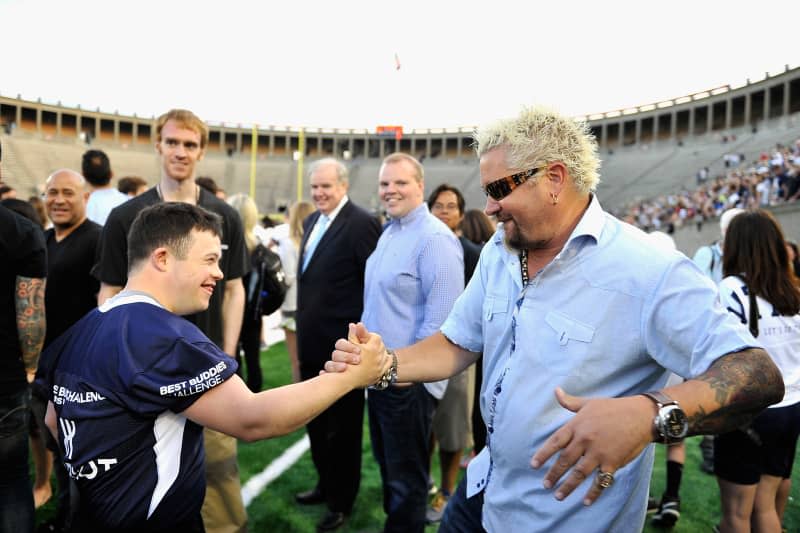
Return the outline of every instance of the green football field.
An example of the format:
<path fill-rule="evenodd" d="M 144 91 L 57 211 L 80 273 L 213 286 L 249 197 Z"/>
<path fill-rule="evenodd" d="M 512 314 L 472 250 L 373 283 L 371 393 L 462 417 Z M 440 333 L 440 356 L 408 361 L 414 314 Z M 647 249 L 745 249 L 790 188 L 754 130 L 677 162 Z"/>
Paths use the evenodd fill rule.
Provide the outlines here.
<path fill-rule="evenodd" d="M 317 479 L 309 453 L 306 451 L 297 462 L 265 488 L 248 506 L 250 532 L 313 533 L 317 522 L 325 512 L 324 506 L 299 506 L 294 503 L 294 494 L 312 487 Z M 698 466 L 700 462 L 699 438 L 687 439 L 687 457 L 681 489 L 681 518 L 672 531 L 679 532 L 709 532 L 719 518 L 719 493 L 714 477 L 701 472 Z M 379 471 L 371 455 L 368 431 L 365 424 L 363 448 L 362 482 L 354 512 L 341 532 L 380 532 L 383 524 L 382 496 Z M 293 444 L 304 437 L 306 431 L 300 430 L 286 436 L 254 443 L 239 443 L 239 456 L 242 484 L 261 472 Z M 279 386 L 290 382 L 290 367 L 284 344 L 280 342 L 261 353 L 265 387 Z M 800 488 L 795 483 L 784 522 L 787 531 L 800 531 Z M 664 450 L 660 445 L 657 450 L 651 494 L 658 496 L 662 493 L 665 479 Z M 37 512 L 37 521 L 45 520 L 53 515 L 53 500 Z M 796 460 L 793 478 L 797 479 L 800 468 Z M 434 461 L 433 474 L 438 480 L 438 465 Z M 661 531 L 647 525 L 644 532 Z M 428 526 L 426 533 L 436 532 L 436 526 Z"/>

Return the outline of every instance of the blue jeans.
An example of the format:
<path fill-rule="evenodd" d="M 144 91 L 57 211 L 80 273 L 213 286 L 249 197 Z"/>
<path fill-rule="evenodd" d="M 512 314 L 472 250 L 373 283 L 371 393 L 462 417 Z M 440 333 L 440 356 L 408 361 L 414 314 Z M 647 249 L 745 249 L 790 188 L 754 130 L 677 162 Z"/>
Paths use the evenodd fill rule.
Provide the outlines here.
<path fill-rule="evenodd" d="M 483 491 L 470 498 L 466 498 L 466 493 L 467 477 L 464 475 L 455 492 L 451 497 L 446 506 L 444 514 L 439 528 L 437 533 L 484 533 L 485 531 L 482 526 Z"/>
<path fill-rule="evenodd" d="M 24 391 L 8 396 L 0 396 L 0 533 L 33 532 L 34 522 L 34 507 L 31 481 L 29 477 L 29 446 L 28 439 L 30 414 L 29 405 L 30 393 L 27 387 Z"/>
<path fill-rule="evenodd" d="M 422 533 L 425 528 L 425 512 L 427 507 L 429 463 L 429 446 L 433 413 L 437 402 L 427 391 L 421 383 L 405 388 L 390 387 L 382 391 L 369 390 L 368 403 L 369 423 L 373 454 L 380 469 L 383 485 L 383 506 L 387 517 L 384 527 L 384 533 Z"/>

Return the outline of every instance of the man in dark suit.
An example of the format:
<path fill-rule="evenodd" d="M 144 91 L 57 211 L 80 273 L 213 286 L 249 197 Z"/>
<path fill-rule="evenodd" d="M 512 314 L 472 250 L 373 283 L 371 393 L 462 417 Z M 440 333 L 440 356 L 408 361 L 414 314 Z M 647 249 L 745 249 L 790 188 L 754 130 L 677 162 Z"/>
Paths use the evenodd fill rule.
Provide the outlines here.
<path fill-rule="evenodd" d="M 312 164 L 309 171 L 312 198 L 318 210 L 304 221 L 304 236 L 301 244 L 298 265 L 297 337 L 301 379 L 305 380 L 316 376 L 330 357 L 336 340 L 347 335 L 349 322 L 358 322 L 362 313 L 365 265 L 379 238 L 380 225 L 377 219 L 347 199 L 348 171 L 342 163 L 327 157 Z M 327 503 L 328 511 L 317 525 L 318 531 L 331 531 L 340 527 L 350 513 L 360 485 L 364 402 L 364 391 L 356 389 L 346 395 L 308 424 L 307 429 L 310 438 L 312 458 L 320 480 L 311 490 L 295 495 L 299 504 Z"/>

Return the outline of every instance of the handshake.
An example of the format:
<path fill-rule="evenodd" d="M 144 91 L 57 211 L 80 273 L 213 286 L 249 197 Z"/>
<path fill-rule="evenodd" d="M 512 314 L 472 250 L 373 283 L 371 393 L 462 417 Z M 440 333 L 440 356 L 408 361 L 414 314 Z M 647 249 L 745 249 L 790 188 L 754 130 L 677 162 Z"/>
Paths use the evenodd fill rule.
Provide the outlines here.
<path fill-rule="evenodd" d="M 332 353 L 331 360 L 326 362 L 320 374 L 329 373 L 343 373 L 351 376 L 355 380 L 354 387 L 368 387 L 381 390 L 396 382 L 397 376 L 397 358 L 394 352 L 386 348 L 379 334 L 369 332 L 362 323 L 355 324 L 350 323 L 347 339 L 339 339 L 335 344 L 335 349 Z"/>

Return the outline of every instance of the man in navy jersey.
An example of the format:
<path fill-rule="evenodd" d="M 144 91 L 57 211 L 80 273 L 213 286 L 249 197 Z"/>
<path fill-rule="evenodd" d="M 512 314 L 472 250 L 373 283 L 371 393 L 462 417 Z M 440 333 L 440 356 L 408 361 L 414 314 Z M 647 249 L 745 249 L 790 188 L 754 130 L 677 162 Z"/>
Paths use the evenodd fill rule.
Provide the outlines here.
<path fill-rule="evenodd" d="M 75 481 L 80 497 L 75 520 L 77 530 L 154 531 L 168 530 L 204 531 L 200 512 L 205 490 L 202 425 L 247 441 L 288 433 L 302 426 L 350 390 L 376 382 L 391 366 L 387 357 L 370 357 L 344 374 L 325 374 L 301 383 L 253 394 L 235 373 L 236 363 L 192 323 L 180 317 L 206 309 L 218 282 L 224 279 L 218 263 L 222 254 L 220 216 L 186 203 L 164 202 L 142 210 L 133 223 L 128 240 L 128 274 L 125 289 L 96 308 L 49 346 L 42 357 L 42 378 L 50 396 L 46 421 L 63 454 L 65 466 Z"/>
<path fill-rule="evenodd" d="M 197 166 L 203 159 L 208 142 L 209 133 L 207 125 L 190 110 L 172 109 L 159 117 L 156 122 L 156 150 L 159 156 L 161 177 L 157 185 L 139 196 L 113 209 L 104 225 L 96 274 L 101 283 L 98 299 L 98 304 L 121 291 L 127 280 L 127 235 L 136 215 L 145 207 L 162 202 L 183 202 L 200 206 L 222 217 L 221 245 L 223 252 L 219 264 L 223 277 L 205 310 L 185 317 L 194 324 L 219 347 L 231 356 L 235 356 L 245 306 L 245 292 L 241 278 L 250 270 L 241 220 L 237 212 L 226 203 L 198 185 L 195 181 Z M 206 459 L 206 476 L 207 490 L 203 510 L 204 523 L 210 533 L 241 533 L 246 531 L 247 517 L 242 498 L 237 459 L 237 444 L 235 439 L 209 429 L 204 432 Z"/>

